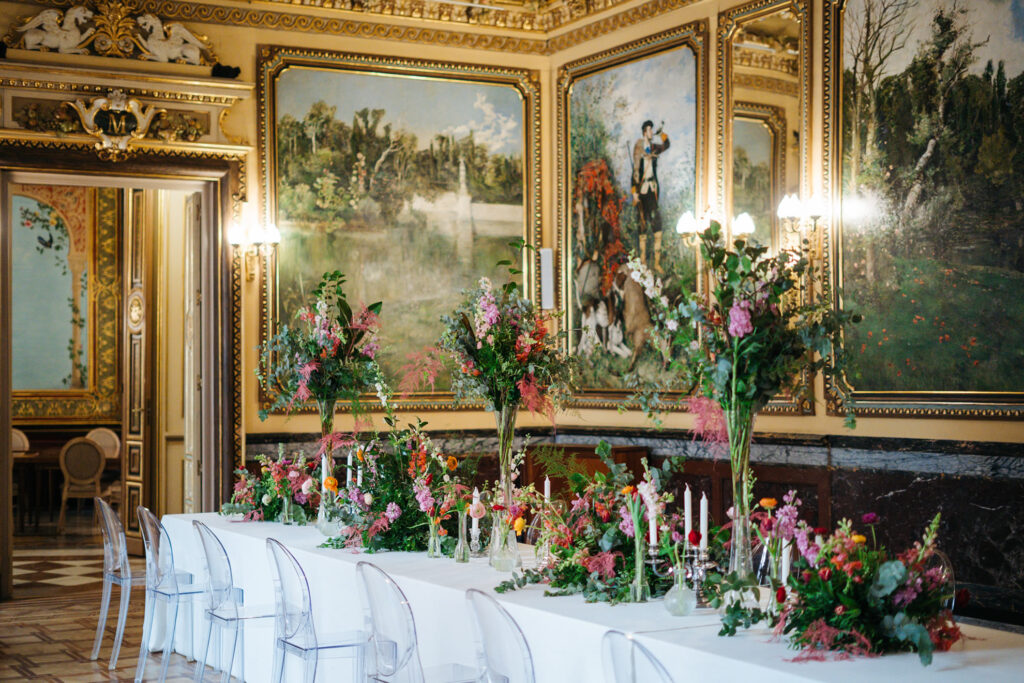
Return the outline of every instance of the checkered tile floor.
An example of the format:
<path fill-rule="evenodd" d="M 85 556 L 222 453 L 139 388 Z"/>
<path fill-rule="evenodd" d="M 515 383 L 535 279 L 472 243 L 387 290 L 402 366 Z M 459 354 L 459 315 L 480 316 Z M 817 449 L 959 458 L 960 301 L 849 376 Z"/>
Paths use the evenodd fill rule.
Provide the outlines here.
<path fill-rule="evenodd" d="M 69 590 L 77 591 L 101 588 L 102 582 L 103 558 L 102 549 L 58 549 L 52 550 L 33 549 L 29 550 L 16 550 L 13 560 L 13 586 L 16 597 L 34 597 L 48 595 L 56 595 Z M 144 573 L 144 560 L 140 558 L 131 558 L 132 568 Z"/>

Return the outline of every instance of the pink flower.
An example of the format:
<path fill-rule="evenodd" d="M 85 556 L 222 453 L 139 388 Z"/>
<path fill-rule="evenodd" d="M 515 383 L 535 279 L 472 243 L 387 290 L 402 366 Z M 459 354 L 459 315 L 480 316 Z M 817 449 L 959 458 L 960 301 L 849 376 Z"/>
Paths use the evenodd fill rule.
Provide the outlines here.
<path fill-rule="evenodd" d="M 742 300 L 730 307 L 729 316 L 729 333 L 732 337 L 741 338 L 754 331 L 751 321 L 750 312 L 751 305 L 749 301 Z"/>
<path fill-rule="evenodd" d="M 633 538 L 635 533 L 632 517 L 627 507 L 624 505 L 619 508 L 619 513 L 621 520 L 619 524 L 619 528 L 628 538 Z"/>
<path fill-rule="evenodd" d="M 388 520 L 388 521 L 392 523 L 398 519 L 402 512 L 400 508 L 397 504 L 393 502 L 389 502 L 384 513 Z"/>

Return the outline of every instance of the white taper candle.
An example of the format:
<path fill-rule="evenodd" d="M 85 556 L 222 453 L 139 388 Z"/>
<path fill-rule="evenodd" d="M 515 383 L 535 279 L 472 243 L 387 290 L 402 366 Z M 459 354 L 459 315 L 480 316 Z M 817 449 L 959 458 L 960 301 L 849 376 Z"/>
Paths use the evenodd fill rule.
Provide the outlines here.
<path fill-rule="evenodd" d="M 703 551 L 707 549 L 708 517 L 708 501 L 705 493 L 702 492 L 700 504 L 700 550 Z"/>

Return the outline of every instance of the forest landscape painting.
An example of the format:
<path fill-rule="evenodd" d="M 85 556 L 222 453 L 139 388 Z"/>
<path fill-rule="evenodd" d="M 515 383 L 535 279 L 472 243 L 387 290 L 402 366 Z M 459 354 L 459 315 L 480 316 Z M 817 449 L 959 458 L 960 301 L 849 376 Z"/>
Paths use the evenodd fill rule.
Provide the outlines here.
<path fill-rule="evenodd" d="M 843 10 L 841 82 L 837 87 L 842 125 L 841 194 L 843 307 L 864 314 L 864 323 L 848 331 L 846 342 L 855 360 L 849 379 L 857 392 L 1019 392 L 1024 390 L 1024 185 L 1024 4 L 1019 0 L 940 2 L 933 0 L 850 0 Z"/>
<path fill-rule="evenodd" d="M 508 274 L 497 262 L 520 257 L 508 244 L 525 236 L 527 198 L 524 165 L 527 131 L 523 93 L 511 85 L 480 81 L 400 76 L 334 68 L 289 67 L 278 74 L 274 83 L 276 122 L 272 152 L 276 154 L 276 220 L 282 236 L 278 259 L 278 319 L 286 322 L 304 302 L 324 271 L 342 270 L 347 277 L 346 291 L 354 304 L 382 301 L 382 349 L 378 357 L 387 375 L 396 385 L 406 366 L 438 339 L 441 329 L 440 316 L 449 310 L 461 291 L 485 276 L 498 279 Z M 450 386 L 446 377 L 438 377 L 434 389 L 445 392 Z"/>
<path fill-rule="evenodd" d="M 696 287 L 695 252 L 676 233 L 677 220 L 687 211 L 696 211 L 697 141 L 697 59 L 689 47 L 678 47 L 581 75 L 573 81 L 568 94 L 568 162 L 570 187 L 566 246 L 570 281 L 568 303 L 572 350 L 580 358 L 582 390 L 627 391 L 635 378 L 666 383 L 673 379 L 665 370 L 665 359 L 649 340 L 650 316 L 642 286 L 632 279 L 626 263 L 633 252 L 665 282 L 669 295 Z"/>

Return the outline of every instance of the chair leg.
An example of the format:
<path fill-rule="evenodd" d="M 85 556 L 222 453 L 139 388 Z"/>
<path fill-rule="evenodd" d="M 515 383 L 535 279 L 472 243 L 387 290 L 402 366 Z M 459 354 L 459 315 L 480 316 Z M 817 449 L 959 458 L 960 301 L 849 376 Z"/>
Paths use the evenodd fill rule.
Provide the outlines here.
<path fill-rule="evenodd" d="M 307 653 L 307 657 L 304 662 L 305 675 L 304 678 L 305 683 L 315 683 L 318 660 L 318 651 L 314 650 L 311 658 Z"/>
<path fill-rule="evenodd" d="M 99 655 L 103 635 L 106 623 L 112 587 L 112 583 L 109 578 L 105 576 L 104 578 L 99 618 L 92 651 L 90 656 L 90 660 L 96 660 Z"/>
<path fill-rule="evenodd" d="M 149 644 L 152 628 L 156 600 L 155 595 L 150 595 L 147 589 L 145 605 L 143 629 L 141 645 L 135 678 L 135 683 L 141 683 L 148 654 Z"/>
<path fill-rule="evenodd" d="M 226 667 L 222 666 L 223 674 L 222 679 L 222 683 L 229 683 L 231 676 L 236 652 L 242 632 L 242 622 L 239 618 L 233 621 L 234 628 L 230 652 Z M 242 680 L 244 681 L 244 676 Z"/>
<path fill-rule="evenodd" d="M 163 683 L 166 679 L 166 675 L 169 667 L 170 657 L 174 650 L 174 639 L 179 608 L 180 601 L 177 599 L 172 599 L 168 605 L 166 631 L 167 630 L 161 662 L 161 673 L 159 679 L 160 683 Z"/>
<path fill-rule="evenodd" d="M 58 521 L 57 531 L 58 535 L 62 535 L 65 530 L 65 523 L 67 503 L 67 491 L 65 488 L 62 492 L 61 506 Z"/>
<path fill-rule="evenodd" d="M 202 681 L 205 674 L 205 669 L 213 625 L 213 619 L 207 613 L 206 618 L 206 626 L 204 630 L 204 637 L 200 658 L 197 659 L 195 667 L 194 682 L 199 683 Z"/>
<path fill-rule="evenodd" d="M 275 646 L 272 683 L 282 683 L 284 671 L 284 662 L 285 654 L 283 646 L 280 640 L 275 639 Z"/>
<path fill-rule="evenodd" d="M 117 629 L 109 664 L 109 670 L 115 670 L 117 663 L 119 652 L 122 642 L 132 590 L 131 582 L 120 584 L 120 604 Z"/>

